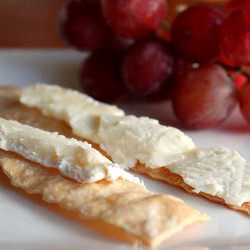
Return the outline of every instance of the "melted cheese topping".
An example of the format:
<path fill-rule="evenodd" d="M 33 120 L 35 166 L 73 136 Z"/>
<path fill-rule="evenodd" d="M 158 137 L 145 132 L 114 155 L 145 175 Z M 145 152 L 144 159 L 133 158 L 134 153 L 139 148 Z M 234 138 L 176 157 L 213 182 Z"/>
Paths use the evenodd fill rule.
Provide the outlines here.
<path fill-rule="evenodd" d="M 105 157 L 87 143 L 78 141 L 74 139 L 69 139 L 56 133 L 52 133 L 48 132 L 12 121 L 0 118 L 0 147 L 2 150 L 14 152 L 22 156 L 27 159 L 47 167 L 53 167 L 58 169 L 63 175 L 81 182 L 95 182 L 104 179 L 111 181 L 113 181 L 120 177 L 129 181 L 140 183 L 139 179 L 128 173 Z"/>
<path fill-rule="evenodd" d="M 226 203 L 240 206 L 245 202 L 250 201 L 250 164 L 236 152 L 227 148 L 217 147 L 212 148 L 198 148 L 184 154 L 184 159 L 181 160 L 167 167 L 170 171 L 183 177 L 185 183 L 194 188 L 193 192 L 203 192 L 222 198 Z"/>
<path fill-rule="evenodd" d="M 97 102 L 86 96 L 77 92 L 53 86 L 45 85 L 34 85 L 23 90 L 21 96 L 20 100 L 23 104 L 40 109 L 45 114 L 63 120 L 69 124 L 75 134 L 98 144 L 111 156 L 112 160 L 120 164 L 125 168 L 132 167 L 139 161 L 149 167 L 155 168 L 167 165 L 182 158 L 182 153 L 195 147 L 192 140 L 179 130 L 175 128 L 163 126 L 156 120 L 143 117 L 139 118 L 134 116 L 125 116 L 121 110 L 112 106 Z"/>

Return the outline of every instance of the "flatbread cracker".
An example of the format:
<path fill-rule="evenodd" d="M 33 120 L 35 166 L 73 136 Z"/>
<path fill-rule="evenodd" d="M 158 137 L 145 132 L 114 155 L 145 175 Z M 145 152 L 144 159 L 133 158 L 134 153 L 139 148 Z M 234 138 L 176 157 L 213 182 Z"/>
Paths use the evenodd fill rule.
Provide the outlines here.
<path fill-rule="evenodd" d="M 248 215 L 250 215 L 250 203 L 245 203 L 241 206 L 232 205 L 225 203 L 225 202 L 222 198 L 208 194 L 203 192 L 199 192 L 199 193 L 193 191 L 193 188 L 184 182 L 183 178 L 179 175 L 171 172 L 171 171 L 164 167 L 155 169 L 148 168 L 143 165 L 138 163 L 132 170 L 135 172 L 143 174 L 153 178 L 154 179 L 160 180 L 169 184 L 173 186 L 181 188 L 190 194 L 203 197 L 213 202 L 215 202 L 226 206 L 232 209 L 240 211 L 247 214 Z"/>
<path fill-rule="evenodd" d="M 250 203 L 246 202 L 241 206 L 232 205 L 228 204 L 221 198 L 202 192 L 197 193 L 193 191 L 193 188 L 185 183 L 182 177 L 176 174 L 169 171 L 166 167 L 158 168 L 149 168 L 142 164 L 137 164 L 132 170 L 139 173 L 145 174 L 151 177 L 165 182 L 171 185 L 182 188 L 189 193 L 207 198 L 211 201 L 225 205 L 230 208 L 243 212 L 250 215 Z M 43 120 L 47 119 L 66 127 L 69 134 L 73 137 L 78 137 L 73 135 L 66 123 L 62 121 L 58 121 L 49 117 L 44 116 L 37 110 L 32 108 L 26 107 L 18 102 L 20 91 L 21 90 L 15 89 L 15 91 L 11 91 L 11 93 L 7 95 L 9 99 L 16 103 L 16 107 L 11 106 L 3 99 L 3 106 L 9 111 L 6 111 L 9 116 L 15 119 L 23 120 L 22 116 L 25 116 L 25 113 L 29 114 L 28 117 L 32 117 L 34 115 L 41 116 Z M 110 158 L 107 154 L 100 149 L 99 145 L 94 144 L 89 141 L 94 147 L 100 151 L 105 155 Z M 16 116 L 17 110 L 22 110 L 26 111 L 23 114 Z M 28 119 L 23 119 L 31 125 L 35 126 L 37 125 Z M 6 89 L 1 89 L 0 96 L 6 93 Z M 0 108 L 0 115 L 5 115 L 5 111 Z M 43 129 L 52 129 L 45 126 Z"/>
<path fill-rule="evenodd" d="M 33 194 L 40 194 L 44 201 L 57 204 L 62 207 L 80 213 L 83 219 L 97 219 L 113 226 L 115 226 L 134 236 L 137 241 L 152 247 L 156 246 L 164 240 L 182 229 L 188 225 L 205 221 L 208 218 L 184 203 L 183 201 L 172 196 L 162 195 L 155 195 L 146 190 L 143 186 L 120 180 L 110 183 L 104 181 L 96 183 L 82 184 L 73 181 L 63 177 L 54 171 L 49 171 L 12 153 L 7 152 L 0 150 L 0 164 L 5 174 L 10 178 L 12 185 L 23 189 L 27 192 Z"/>
<path fill-rule="evenodd" d="M 43 200 L 50 203 L 54 203 L 62 207 L 73 211 L 81 215 L 83 219 L 91 219 L 96 220 L 122 231 L 125 235 L 129 235 L 133 237 L 133 242 L 139 242 L 152 247 L 156 246 L 169 237 L 189 225 L 203 222 L 207 220 L 207 216 L 195 210 L 180 200 L 172 196 L 152 194 L 141 185 L 123 180 L 118 180 L 114 182 L 101 181 L 96 183 L 81 184 L 63 177 L 56 171 L 46 169 L 39 165 L 22 158 L 16 154 L 0 150 L 0 164 L 3 171 L 9 178 L 14 186 L 24 189 L 27 193 L 37 194 L 41 195 Z M 49 131 L 56 131 L 69 137 L 76 137 L 71 132 L 70 128 L 63 122 L 43 116 L 37 109 L 28 108 L 18 102 L 19 94 L 19 90 L 14 88 L 0 88 L 0 115 L 4 118 L 16 120 L 23 123 Z"/>
<path fill-rule="evenodd" d="M 7 119 L 15 120 L 21 123 L 29 125 L 38 128 L 51 132 L 57 132 L 69 138 L 75 138 L 75 139 L 88 142 L 105 156 L 110 159 L 110 157 L 96 144 L 78 136 L 73 133 L 71 128 L 66 122 L 53 118 L 45 116 L 37 109 L 28 107 L 20 103 L 19 99 L 21 92 L 19 88 L 6 86 L 7 87 L 0 87 L 0 117 Z"/>
<path fill-rule="evenodd" d="M 242 206 L 242 200 L 243 198 L 243 202 L 249 200 L 248 184 L 247 175 L 244 175 L 245 181 L 246 182 L 242 183 L 245 188 L 241 193 L 242 198 L 239 197 L 237 190 L 240 190 L 240 188 L 237 184 L 237 180 L 235 179 L 236 183 L 229 187 L 230 183 L 228 180 L 227 185 L 224 190 L 221 190 L 220 182 L 214 190 L 212 187 L 215 183 L 206 183 L 199 185 L 199 178 L 193 181 L 193 183 L 192 188 L 186 184 L 192 182 L 190 179 L 194 178 L 188 173 L 193 173 L 192 167 L 189 172 L 186 173 L 187 179 L 181 177 L 183 172 L 179 169 L 177 172 L 178 175 L 174 174 L 174 170 L 171 165 L 172 165 L 173 161 L 171 162 L 173 160 L 172 156 L 176 157 L 176 159 L 181 158 L 186 153 L 190 152 L 191 149 L 194 149 L 194 145 L 190 144 L 189 140 L 180 141 L 181 135 L 176 135 L 175 139 L 178 139 L 170 142 L 166 139 L 171 139 L 171 136 L 165 138 L 165 142 L 167 145 L 162 146 L 163 148 L 168 145 L 173 150 L 172 146 L 176 144 L 179 146 L 175 146 L 174 153 L 169 155 L 170 159 L 170 162 L 165 160 L 166 152 L 164 152 L 163 163 L 157 167 L 152 159 L 160 157 L 161 159 L 161 154 L 157 155 L 157 157 L 153 154 L 149 162 L 147 157 L 141 160 L 141 151 L 145 153 L 143 150 L 144 148 L 144 141 L 147 146 L 147 139 L 141 141 L 140 144 L 134 144 L 141 150 L 137 150 L 135 155 L 133 150 L 131 151 L 126 150 L 126 144 L 123 142 L 129 143 L 131 137 L 124 137 L 129 139 L 129 140 L 121 140 L 121 144 L 119 140 L 117 140 L 110 142 L 109 137 L 105 137 L 106 133 L 112 134 L 118 132 L 119 136 L 119 129 L 116 132 L 116 128 L 119 128 L 119 124 L 119 122 L 117 127 L 115 123 L 113 128 L 112 119 L 109 124 L 110 118 L 108 115 L 105 123 L 105 119 L 100 121 L 100 132 L 96 137 L 94 133 L 93 137 L 90 133 L 84 131 L 85 125 L 86 120 L 84 116 L 84 112 L 85 106 L 81 106 L 82 103 L 86 103 L 84 99 L 86 96 L 79 93 L 74 92 L 68 89 L 65 89 L 65 99 L 64 96 L 64 89 L 59 87 L 52 86 L 47 88 L 46 85 L 38 84 L 39 85 L 29 87 L 22 92 L 21 102 L 25 103 L 31 107 L 36 107 L 40 109 L 43 113 L 51 117 L 56 117 L 63 120 L 68 124 L 72 126 L 73 131 L 77 134 L 83 137 L 87 136 L 89 140 L 93 139 L 96 143 L 97 142 L 103 143 L 103 148 L 110 152 L 110 156 L 114 157 L 113 159 L 115 162 L 115 158 L 119 163 L 121 159 L 117 153 L 117 155 L 114 153 L 116 148 L 125 148 L 121 152 L 125 158 L 124 159 L 129 161 L 128 166 L 131 167 L 130 163 L 131 164 L 136 165 L 136 161 L 145 163 L 145 165 L 141 164 L 139 169 L 141 173 L 144 173 L 156 179 L 164 180 L 164 181 L 173 185 L 181 187 L 185 190 L 193 194 L 197 195 L 197 194 L 207 198 L 215 202 L 219 202 L 225 204 L 229 207 L 243 212 L 249 214 L 249 202 L 245 202 Z M 214 155 L 210 154 L 208 149 L 206 149 L 209 157 L 204 163 L 200 163 L 199 154 L 203 154 L 201 149 L 197 148 L 197 151 L 201 151 L 192 157 L 199 157 L 194 161 L 188 161 L 188 166 L 182 166 L 182 162 L 177 160 L 182 168 L 187 169 L 193 165 L 202 166 L 198 164 L 207 164 L 209 165 L 208 161 L 217 161 L 211 166 L 215 167 L 220 165 L 225 168 L 229 167 L 231 172 L 236 171 L 236 168 L 241 166 L 243 164 L 244 160 L 238 153 L 231 150 L 223 149 L 216 148 L 210 149 Z M 138 125 L 136 128 L 136 132 L 134 132 L 134 126 L 132 125 L 124 126 L 122 124 L 120 127 L 124 129 L 125 134 L 128 135 L 135 133 L 135 138 L 140 135 L 140 125 L 138 131 Z M 80 110 L 84 111 L 79 116 L 72 112 L 72 107 L 76 108 L 76 103 L 81 107 Z M 152 133 L 153 142 L 155 138 L 153 136 L 156 132 L 156 138 L 161 136 L 155 131 L 152 132 L 150 129 L 148 130 L 142 130 L 149 132 L 146 134 L 153 132 Z M 129 162 L 131 161 L 130 155 L 126 157 L 125 151 L 128 154 L 132 152 L 133 158 L 132 156 L 133 163 Z M 100 110 L 93 105 L 91 112 L 97 112 Z M 43 99 L 39 99 L 41 91 L 45 99 L 46 99 L 46 103 L 43 102 Z M 186 142 L 189 147 L 185 147 L 180 151 L 178 151 L 181 147 L 182 144 L 186 146 Z M 219 161 L 224 161 L 224 156 L 228 159 L 224 165 Z M 99 134 L 103 133 L 104 137 L 99 140 Z M 74 100 L 74 96 L 77 101 L 71 105 L 71 101 Z M 158 149 L 154 149 L 158 152 L 161 152 L 161 147 Z M 49 95 L 54 89 L 55 93 L 50 96 Z M 233 164 L 234 169 L 230 168 L 230 164 Z M 209 194 L 218 194 L 219 197 L 211 195 Z M 86 110 L 86 114 L 88 114 L 88 104 Z M 229 176 L 230 178 L 230 172 L 225 172 Z M 149 153 L 148 150 L 146 156 L 150 155 L 150 151 Z M 138 172 L 138 167 L 133 169 Z M 171 131 L 171 135 L 173 135 L 175 131 Z M 62 108 L 64 104 L 66 111 Z M 109 147 L 111 145 L 115 146 L 115 148 Z M 121 124 L 123 120 L 120 120 L 118 117 L 118 121 L 121 121 Z M 212 186 L 208 189 L 207 185 Z M 124 116 L 129 119 L 130 116 Z M 239 187 L 234 189 L 235 185 Z M 45 105 L 48 101 L 49 105 Z M 202 174 L 202 168 L 201 172 L 197 174 Z M 147 135 L 146 136 L 142 138 L 147 138 Z M 232 190 L 235 189 L 236 193 Z M 179 178 L 175 178 L 177 175 Z M 202 189 L 204 193 L 200 191 Z M 139 123 L 139 118 L 137 118 Z M 182 143 L 177 143 L 181 141 Z M 156 141 L 155 144 L 158 145 Z M 225 155 L 221 157 L 220 155 Z M 88 129 L 88 126 L 85 128 Z M 116 117 L 114 120 L 116 121 Z M 141 135 L 144 136 L 144 134 Z M 133 142 L 133 140 L 130 141 Z M 249 172 L 249 166 L 248 169 Z"/>
<path fill-rule="evenodd" d="M 0 116 L 6 119 L 10 119 L 18 121 L 21 123 L 33 126 L 42 129 L 52 132 L 57 132 L 66 136 L 67 137 L 71 138 L 75 137 L 72 132 L 71 128 L 64 122 L 60 121 L 56 119 L 46 117 L 42 115 L 40 111 L 34 108 L 30 108 L 23 105 L 19 102 L 20 89 L 13 87 L 0 87 Z"/>

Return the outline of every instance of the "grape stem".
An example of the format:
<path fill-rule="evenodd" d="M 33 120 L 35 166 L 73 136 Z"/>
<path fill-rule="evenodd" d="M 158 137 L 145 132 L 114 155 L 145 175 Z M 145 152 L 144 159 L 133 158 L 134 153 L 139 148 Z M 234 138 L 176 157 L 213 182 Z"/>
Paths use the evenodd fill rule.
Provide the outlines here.
<path fill-rule="evenodd" d="M 161 24 L 161 28 L 166 31 L 169 32 L 170 32 L 171 26 L 169 22 L 167 21 L 163 21 Z"/>
<path fill-rule="evenodd" d="M 240 74 L 244 75 L 250 82 L 250 67 L 240 66 L 232 66 L 226 65 L 222 63 L 218 63 L 228 71 L 233 71 L 234 73 L 229 76 L 233 79 L 238 75 Z"/>

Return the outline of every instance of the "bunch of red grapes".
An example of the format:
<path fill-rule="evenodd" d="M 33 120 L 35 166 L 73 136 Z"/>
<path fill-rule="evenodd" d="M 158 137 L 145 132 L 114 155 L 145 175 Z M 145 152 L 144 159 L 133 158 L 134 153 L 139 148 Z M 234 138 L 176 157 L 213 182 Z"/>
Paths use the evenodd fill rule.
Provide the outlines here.
<path fill-rule="evenodd" d="M 168 4 L 166 0 L 73 0 L 65 7 L 63 17 L 61 21 L 61 33 L 64 39 L 72 46 L 81 51 L 91 52 L 89 56 L 83 65 L 80 73 L 81 85 L 86 93 L 101 101 L 112 102 L 121 97 L 124 93 L 148 101 L 170 99 L 176 115 L 186 127 L 194 129 L 205 128 L 217 125 L 226 119 L 238 103 L 245 118 L 250 122 L 250 87 L 247 68 L 250 64 L 250 0 L 232 0 L 222 8 L 208 5 L 194 5 L 177 14 L 173 21 L 167 23 Z"/>

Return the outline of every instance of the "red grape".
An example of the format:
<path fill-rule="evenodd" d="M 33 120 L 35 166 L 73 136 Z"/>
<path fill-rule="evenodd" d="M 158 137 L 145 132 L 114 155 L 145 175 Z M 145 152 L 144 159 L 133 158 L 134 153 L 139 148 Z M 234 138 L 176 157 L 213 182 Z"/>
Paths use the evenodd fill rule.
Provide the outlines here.
<path fill-rule="evenodd" d="M 178 57 L 175 61 L 174 68 L 174 76 L 175 82 L 177 82 L 181 79 L 191 70 L 195 69 L 199 67 L 199 64 L 197 63 L 192 63 L 188 61 L 183 60 L 179 58 Z"/>
<path fill-rule="evenodd" d="M 115 34 L 113 36 L 112 46 L 115 51 L 119 53 L 124 53 L 135 44 L 135 40 L 131 38 L 122 37 L 122 36 Z"/>
<path fill-rule="evenodd" d="M 241 65 L 250 65 L 250 9 L 248 10 L 244 10 L 235 12 L 230 16 L 226 19 L 221 27 L 220 34 L 220 45 L 222 53 L 230 60 L 235 64 L 240 66 Z"/>
<path fill-rule="evenodd" d="M 250 83 L 247 83 L 239 90 L 238 95 L 240 106 L 241 111 L 243 115 L 249 123 L 250 121 Z"/>
<path fill-rule="evenodd" d="M 134 38 L 141 37 L 146 35 L 152 30 L 156 28 L 162 21 L 164 19 L 167 7 L 166 0 L 102 0 L 102 5 L 103 13 L 107 21 L 114 30 L 117 33 L 123 36 Z"/>
<path fill-rule="evenodd" d="M 221 13 L 216 9 L 212 7 L 206 6 L 197 5 L 187 9 L 187 10 L 181 13 L 174 19 L 171 30 L 172 39 L 176 50 L 179 55 L 185 59 L 189 60 L 193 62 L 197 62 L 202 63 L 207 62 L 215 58 L 219 55 L 219 27 L 223 21 L 223 17 Z"/>
<path fill-rule="evenodd" d="M 71 45 L 76 48 L 80 50 L 88 50 L 104 48 L 109 47 L 111 40 L 111 31 L 108 25 L 106 24 L 101 12 L 100 0 L 72 0 L 65 6 L 63 14 L 61 17 L 60 29 L 62 37 Z"/>
<path fill-rule="evenodd" d="M 178 118 L 189 128 L 194 129 L 205 128 L 215 126 L 225 120 L 231 112 L 236 104 L 235 89 L 232 82 L 222 67 L 216 64 L 202 65 L 199 68 L 190 70 L 180 78 L 176 85 L 173 96 L 173 107 Z"/>
<path fill-rule="evenodd" d="M 228 58 L 223 54 L 221 54 L 218 58 L 218 63 L 225 66 L 225 67 L 236 68 L 237 68 L 237 65 L 236 65 Z"/>
<path fill-rule="evenodd" d="M 248 8 L 249 10 L 250 8 L 250 0 L 231 0 L 230 2 L 225 5 L 224 10 L 225 15 L 228 16 L 232 14 L 234 12 L 244 9 Z"/>
<path fill-rule="evenodd" d="M 90 13 L 99 13 L 100 15 L 101 11 L 100 0 L 73 0 L 68 3 L 63 10 L 64 11 L 63 16 L 64 14 L 64 18 L 72 18 L 83 14 Z"/>
<path fill-rule="evenodd" d="M 131 92 L 138 96 L 143 96 L 150 95 L 158 91 L 161 87 L 167 80 L 172 74 L 173 70 L 173 58 L 168 50 L 166 45 L 162 41 L 153 38 L 149 38 L 139 42 L 132 48 L 124 58 L 122 64 L 122 73 L 123 79 L 125 84 Z"/>
<path fill-rule="evenodd" d="M 111 39 L 111 32 L 108 26 L 101 15 L 91 13 L 89 14 L 84 14 L 77 16 L 68 18 L 61 22 L 61 31 L 62 35 L 67 42 L 79 50 L 89 50 L 109 47 Z"/>
<path fill-rule="evenodd" d="M 81 70 L 80 77 L 81 84 L 85 92 L 95 98 L 101 101 L 108 101 L 106 102 L 112 101 L 118 98 L 122 93 L 125 87 L 121 83 L 121 78 L 119 72 L 119 59 L 112 51 L 106 50 L 100 50 L 92 53 L 89 58 L 85 62 Z"/>

